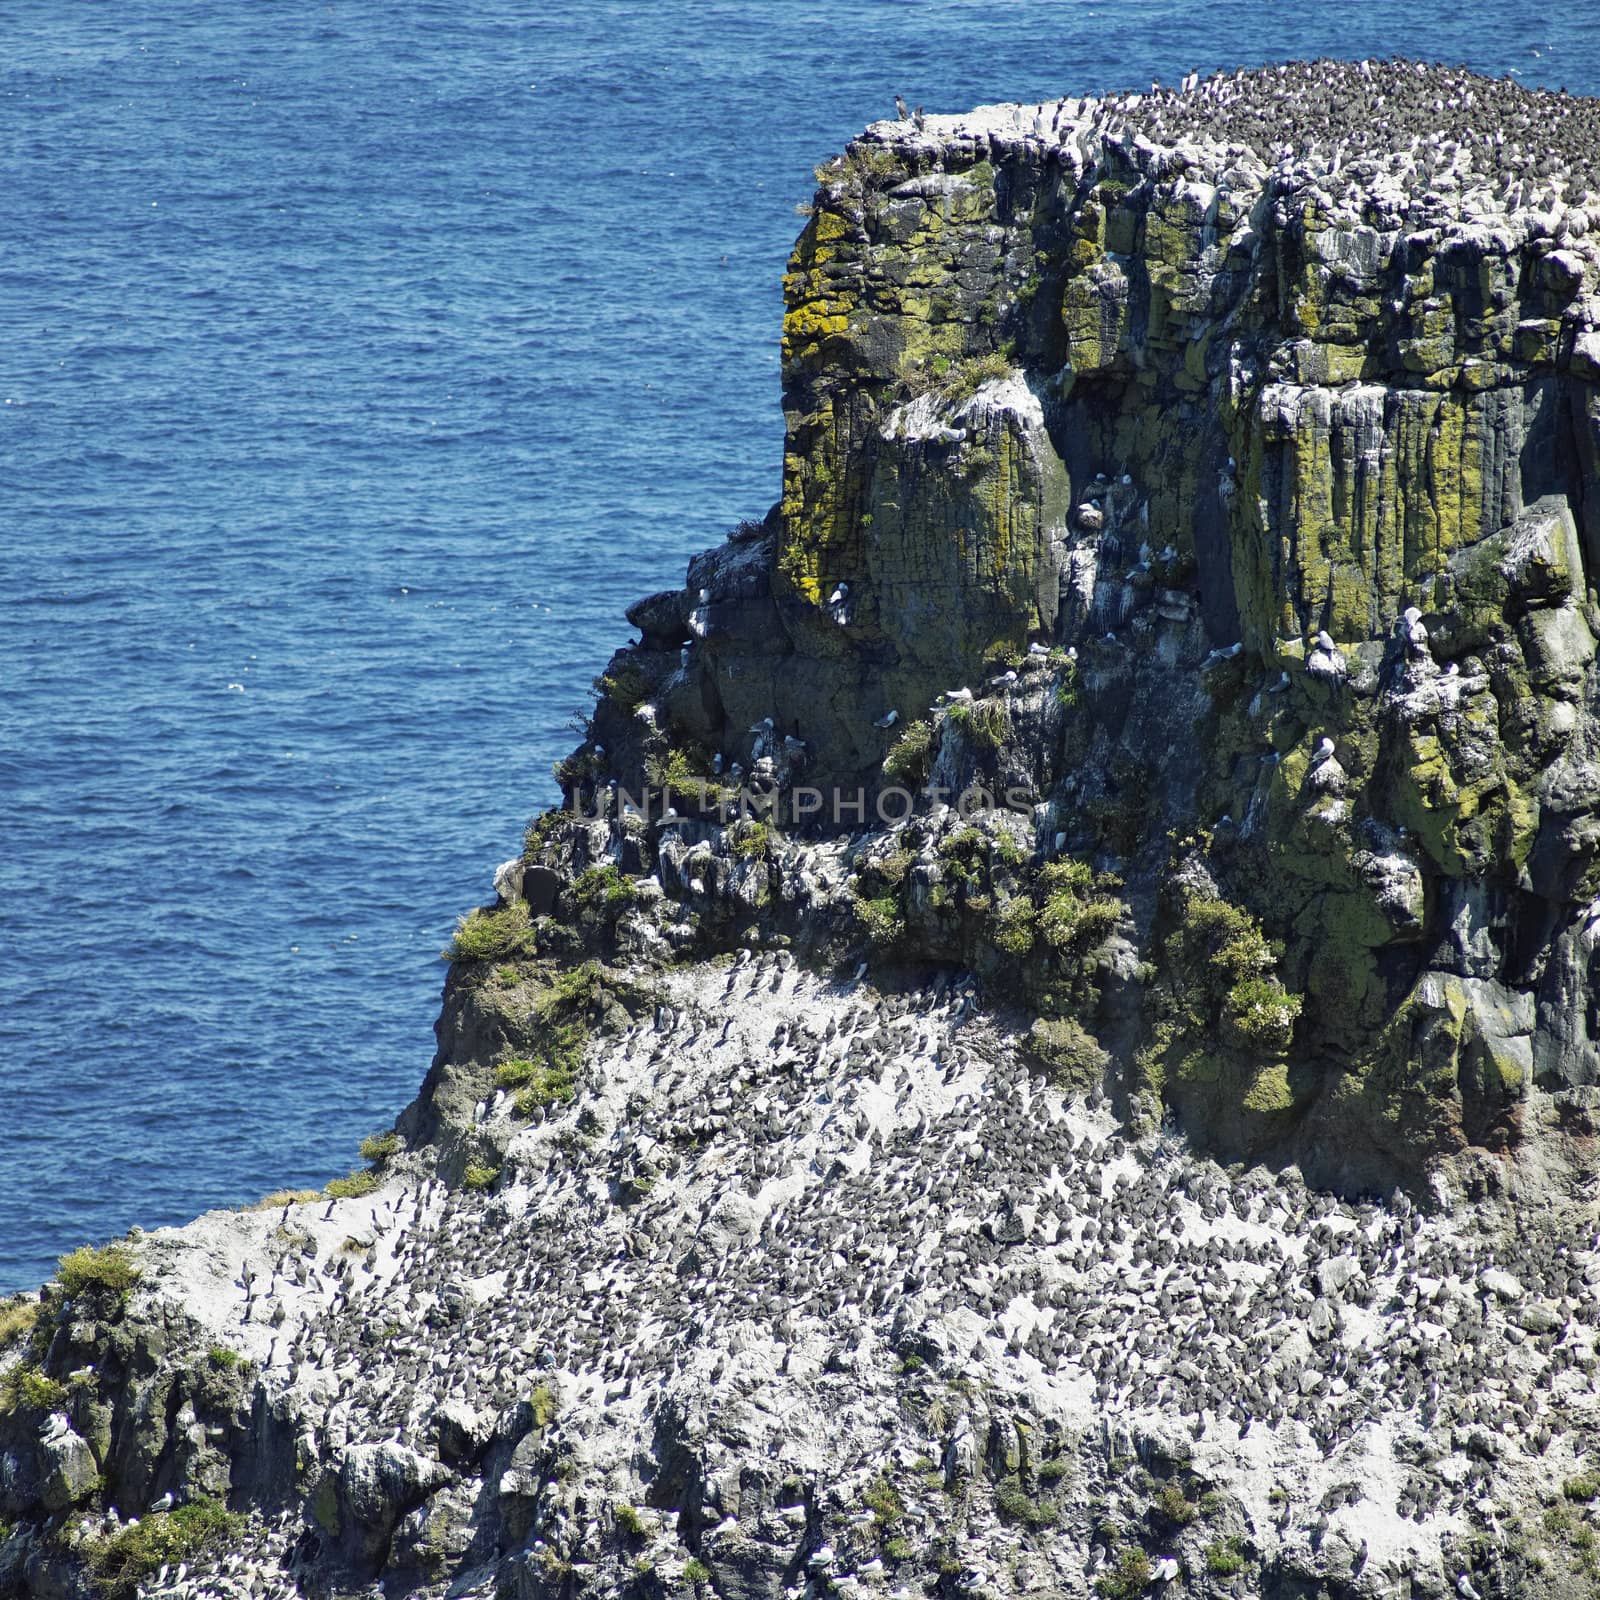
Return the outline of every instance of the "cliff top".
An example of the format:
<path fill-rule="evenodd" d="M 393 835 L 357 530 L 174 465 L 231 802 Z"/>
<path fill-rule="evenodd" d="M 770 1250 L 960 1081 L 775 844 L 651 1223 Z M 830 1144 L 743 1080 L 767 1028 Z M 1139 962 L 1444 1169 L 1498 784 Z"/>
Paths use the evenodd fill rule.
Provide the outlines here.
<path fill-rule="evenodd" d="M 1092 168 L 1111 147 L 1153 176 L 1173 176 L 1189 165 L 1203 180 L 1233 170 L 1261 181 L 1271 173 L 1316 186 L 1336 208 L 1427 215 L 1482 225 L 1518 221 L 1550 234 L 1579 239 L 1600 221 L 1600 101 L 1443 65 L 1402 60 L 1349 62 L 1323 59 L 1184 79 L 1176 89 L 1155 84 L 1146 92 L 980 107 L 970 112 L 875 123 L 865 139 L 914 149 L 983 142 L 1039 145 L 1077 167 Z"/>

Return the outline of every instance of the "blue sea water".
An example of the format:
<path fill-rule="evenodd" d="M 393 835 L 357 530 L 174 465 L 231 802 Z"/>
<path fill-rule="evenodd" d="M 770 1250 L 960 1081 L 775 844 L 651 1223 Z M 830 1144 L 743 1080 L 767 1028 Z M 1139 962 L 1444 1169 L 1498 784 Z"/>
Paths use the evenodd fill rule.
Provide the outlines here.
<path fill-rule="evenodd" d="M 1287 0 L 468 0 L 227 5 L 218 0 L 10 0 L 0 24 L 0 757 L 0 1290 L 38 1283 L 64 1248 L 346 1171 L 360 1135 L 387 1124 L 427 1070 L 448 932 L 556 789 L 549 774 L 637 595 L 681 581 L 684 559 L 777 497 L 779 279 L 815 165 L 903 94 L 933 110 L 1121 87 L 1290 55 L 1417 53 L 1591 94 L 1600 89 L 1600 39 L 1579 7 Z"/>

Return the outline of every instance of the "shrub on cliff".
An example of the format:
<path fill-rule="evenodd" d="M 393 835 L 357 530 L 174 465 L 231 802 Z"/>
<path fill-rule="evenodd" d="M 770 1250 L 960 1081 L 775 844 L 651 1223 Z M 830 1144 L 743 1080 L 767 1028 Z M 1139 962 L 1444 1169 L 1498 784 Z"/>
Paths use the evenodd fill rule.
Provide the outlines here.
<path fill-rule="evenodd" d="M 1113 931 L 1125 911 L 1114 891 L 1121 887 L 1121 880 L 1110 874 L 1095 874 L 1085 862 L 1072 860 L 1052 861 L 1040 870 L 1038 881 L 1045 895 L 1038 917 L 1038 928 L 1046 943 L 1058 951 L 1087 948 Z"/>
<path fill-rule="evenodd" d="M 496 1068 L 495 1081 L 498 1087 L 515 1093 L 515 1111 L 527 1117 L 538 1107 L 571 1102 L 576 1096 L 575 1077 L 581 1054 L 584 1035 L 579 1024 L 569 1024 L 551 1043 L 540 1059 L 523 1056 L 509 1058 Z"/>
<path fill-rule="evenodd" d="M 732 803 L 737 794 L 712 777 L 710 758 L 702 747 L 689 740 L 662 753 L 646 756 L 645 775 L 650 786 L 665 793 L 672 801 L 697 808 Z"/>
<path fill-rule="evenodd" d="M 1031 901 L 1022 895 L 1005 902 L 999 909 L 994 919 L 992 939 L 996 947 L 1006 954 L 1018 957 L 1026 956 L 1032 951 L 1035 940 L 1035 913 Z"/>
<path fill-rule="evenodd" d="M 907 726 L 882 760 L 882 773 L 889 783 L 914 789 L 925 781 L 931 767 L 935 743 L 932 723 L 926 720 L 918 720 Z"/>
<path fill-rule="evenodd" d="M 152 1513 L 91 1546 L 87 1556 L 98 1586 L 108 1600 L 132 1600 L 142 1580 L 157 1572 L 161 1567 L 188 1561 L 209 1550 L 216 1550 L 238 1541 L 244 1522 L 215 1499 L 201 1499 L 167 1512 Z"/>
<path fill-rule="evenodd" d="M 377 1174 L 369 1170 L 355 1170 L 344 1178 L 331 1180 L 326 1186 L 324 1191 L 330 1199 L 361 1198 L 373 1192 L 380 1185 Z"/>
<path fill-rule="evenodd" d="M 760 859 L 766 856 L 770 845 L 772 831 L 768 824 L 758 821 L 749 821 L 738 824 L 731 833 L 731 847 L 735 856 L 744 860 Z"/>
<path fill-rule="evenodd" d="M 42 1309 L 39 1301 L 35 1297 L 23 1295 L 0 1303 L 0 1352 L 25 1338 L 32 1330 Z"/>
<path fill-rule="evenodd" d="M 993 753 L 1012 735 L 1012 724 L 1008 708 L 1002 700 L 988 699 L 966 704 L 958 703 L 950 706 L 946 714 L 947 721 L 962 732 L 973 749 L 982 753 Z"/>
<path fill-rule="evenodd" d="M 593 687 L 600 698 L 611 703 L 624 713 L 632 715 L 649 696 L 649 684 L 643 673 L 636 665 L 625 663 L 594 680 Z"/>
<path fill-rule="evenodd" d="M 97 1248 L 86 1245 L 62 1257 L 59 1262 L 56 1277 L 66 1298 L 75 1299 L 89 1295 L 100 1296 L 122 1304 L 140 1276 L 126 1247 L 118 1243 Z"/>
<path fill-rule="evenodd" d="M 1152 1574 L 1151 1564 L 1146 1554 L 1137 1548 L 1125 1548 L 1118 1553 L 1114 1562 L 1096 1581 L 1096 1589 L 1103 1600 L 1137 1600 L 1150 1585 Z"/>
<path fill-rule="evenodd" d="M 59 1381 L 50 1378 L 29 1362 L 13 1365 L 0 1378 L 0 1415 L 20 1409 L 44 1416 L 64 1408 L 68 1397 L 67 1387 Z"/>
<path fill-rule="evenodd" d="M 589 868 L 577 878 L 572 891 L 574 901 L 580 915 L 595 915 L 614 918 L 629 906 L 634 898 L 633 884 L 613 863 Z"/>
<path fill-rule="evenodd" d="M 528 906 L 520 900 L 500 910 L 476 908 L 460 918 L 451 944 L 442 954 L 445 959 L 452 961 L 477 961 L 528 958 L 536 954 L 537 944 Z"/>
<path fill-rule="evenodd" d="M 1229 1041 L 1247 1051 L 1270 1055 L 1283 1053 L 1289 1046 L 1302 1004 L 1300 996 L 1289 994 L 1275 974 L 1277 952 L 1259 925 L 1247 912 L 1216 898 L 1190 893 L 1183 897 L 1179 924 L 1168 942 L 1168 952 L 1185 987 L 1189 1008 L 1215 1015 Z"/>
<path fill-rule="evenodd" d="M 396 1154 L 400 1146 L 399 1135 L 392 1129 L 368 1136 L 360 1142 L 359 1153 L 362 1159 L 374 1167 L 383 1165 Z"/>
<path fill-rule="evenodd" d="M 891 895 L 868 899 L 856 898 L 851 907 L 860 926 L 875 947 L 883 948 L 896 943 L 906 932 L 906 924 L 898 900 Z"/>

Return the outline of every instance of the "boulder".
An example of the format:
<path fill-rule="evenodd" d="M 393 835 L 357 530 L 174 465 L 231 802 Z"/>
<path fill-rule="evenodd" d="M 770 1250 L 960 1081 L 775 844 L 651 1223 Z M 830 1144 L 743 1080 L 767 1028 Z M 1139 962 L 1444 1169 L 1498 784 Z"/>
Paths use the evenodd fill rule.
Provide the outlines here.
<path fill-rule="evenodd" d="M 42 1484 L 41 1501 L 48 1511 L 62 1511 L 84 1500 L 98 1487 L 100 1479 L 98 1465 L 89 1444 L 69 1427 L 62 1425 L 47 1433 L 39 1445 Z"/>

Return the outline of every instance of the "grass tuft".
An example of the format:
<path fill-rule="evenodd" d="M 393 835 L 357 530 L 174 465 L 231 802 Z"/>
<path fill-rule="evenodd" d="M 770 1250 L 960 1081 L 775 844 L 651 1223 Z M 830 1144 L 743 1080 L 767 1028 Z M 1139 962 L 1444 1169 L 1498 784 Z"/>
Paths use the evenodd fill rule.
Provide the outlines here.
<path fill-rule="evenodd" d="M 331 1180 L 325 1187 L 324 1193 L 330 1199 L 351 1199 L 364 1197 L 377 1189 L 380 1181 L 376 1173 L 369 1170 L 354 1170 L 347 1177 Z"/>
<path fill-rule="evenodd" d="M 99 1248 L 86 1245 L 60 1258 L 56 1276 L 66 1297 L 72 1299 L 91 1294 L 114 1298 L 120 1305 L 141 1277 L 126 1246 L 110 1244 Z"/>
<path fill-rule="evenodd" d="M 451 943 L 442 954 L 444 959 L 452 961 L 503 961 L 534 956 L 538 947 L 527 903 L 518 900 L 499 910 L 475 908 L 460 919 Z"/>
<path fill-rule="evenodd" d="M 169 1512 L 153 1513 L 107 1538 L 96 1541 L 88 1548 L 89 1563 L 99 1589 L 110 1600 L 132 1600 L 142 1580 L 156 1573 L 161 1567 L 192 1560 L 200 1554 L 237 1543 L 243 1530 L 243 1518 L 231 1513 L 216 1499 L 200 1499 Z"/>

